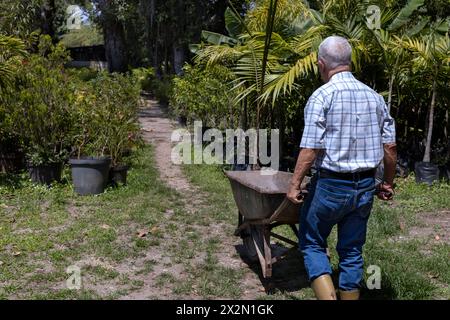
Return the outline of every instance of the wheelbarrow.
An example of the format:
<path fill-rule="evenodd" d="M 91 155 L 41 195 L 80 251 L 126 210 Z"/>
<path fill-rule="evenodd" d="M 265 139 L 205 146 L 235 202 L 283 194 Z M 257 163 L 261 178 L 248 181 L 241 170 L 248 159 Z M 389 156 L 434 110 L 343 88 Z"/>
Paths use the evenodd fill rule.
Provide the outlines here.
<path fill-rule="evenodd" d="M 255 262 L 259 260 L 264 278 L 270 278 L 272 275 L 272 265 L 280 259 L 283 255 L 274 255 L 270 246 L 270 238 L 273 237 L 297 248 L 297 242 L 280 235 L 273 232 L 273 229 L 282 225 L 289 225 L 292 230 L 298 239 L 298 230 L 296 226 L 299 222 L 299 210 L 301 205 L 296 205 L 285 197 L 293 174 L 285 172 L 277 172 L 271 175 L 264 175 L 259 171 L 224 171 L 230 182 L 234 198 L 239 211 L 238 214 L 238 227 L 234 234 L 241 237 L 243 241 L 243 245 L 248 259 Z"/>

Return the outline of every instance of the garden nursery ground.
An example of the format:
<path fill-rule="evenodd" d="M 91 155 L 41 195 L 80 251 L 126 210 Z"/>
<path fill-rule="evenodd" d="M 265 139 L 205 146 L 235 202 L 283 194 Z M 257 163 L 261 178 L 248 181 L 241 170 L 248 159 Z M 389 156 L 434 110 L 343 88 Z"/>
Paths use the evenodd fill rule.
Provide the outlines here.
<path fill-rule="evenodd" d="M 110 188 L 102 195 L 84 197 L 76 195 L 70 182 L 70 170 L 64 170 L 62 183 L 46 187 L 32 184 L 25 173 L 19 176 L 0 175 L 0 299 L 269 299 L 313 299 L 314 295 L 308 283 L 300 254 L 292 249 L 283 260 L 275 264 L 272 280 L 262 280 L 260 267 L 241 258 L 242 240 L 232 235 L 237 223 L 237 211 L 229 184 L 220 166 L 202 165 L 177 166 L 167 161 L 171 148 L 169 137 L 174 125 L 160 106 L 152 100 L 145 100 L 140 111 L 140 125 L 147 145 L 134 154 L 127 185 L 119 188 Z M 416 184 L 413 176 L 399 180 L 395 200 L 387 203 L 376 202 L 370 221 L 364 256 L 366 266 L 375 265 L 381 268 L 381 290 L 363 290 L 362 299 L 449 299 L 450 269 L 449 261 L 450 245 L 450 184 L 437 184 L 431 187 Z M 71 274 L 66 272 L 70 266 L 80 267 L 81 285 L 79 289 L 69 289 L 66 284 Z M 330 243 L 332 264 L 337 272 L 337 255 L 334 249 L 336 234 L 333 232 Z M 292 234 L 288 228 L 280 232 L 291 239 Z M 281 250 L 281 244 L 274 242 L 272 246 Z"/>

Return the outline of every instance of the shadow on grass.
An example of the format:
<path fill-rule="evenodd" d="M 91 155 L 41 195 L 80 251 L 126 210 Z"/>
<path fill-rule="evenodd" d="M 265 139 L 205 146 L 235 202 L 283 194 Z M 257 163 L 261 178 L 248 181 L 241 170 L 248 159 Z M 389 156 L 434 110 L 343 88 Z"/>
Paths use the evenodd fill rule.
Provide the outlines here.
<path fill-rule="evenodd" d="M 310 287 L 310 283 L 308 279 L 304 264 L 303 258 L 296 248 L 290 248 L 277 244 L 272 244 L 272 254 L 278 256 L 284 256 L 272 266 L 272 277 L 267 279 L 263 278 L 262 271 L 259 261 L 253 261 L 248 259 L 244 246 L 240 245 L 234 246 L 241 258 L 255 274 L 257 274 L 261 282 L 265 289 L 266 294 L 273 294 L 277 292 L 284 293 L 292 293 Z M 387 279 L 383 279 L 383 284 L 381 289 L 368 289 L 364 283 L 361 289 L 361 300 L 393 300 L 396 296 L 395 291 Z M 333 269 L 332 279 L 336 289 L 338 288 L 339 278 L 339 270 Z"/>
<path fill-rule="evenodd" d="M 51 187 L 56 185 L 60 185 L 64 186 L 72 183 L 69 173 L 64 173 L 61 178 L 61 180 L 57 182 L 53 182 L 49 185 L 34 183 L 31 182 L 28 174 L 25 170 L 21 172 L 13 173 L 0 173 L 0 187 L 4 187 L 8 189 L 18 189 L 23 188 L 31 184 L 35 185 Z"/>
<path fill-rule="evenodd" d="M 261 267 L 258 261 L 252 261 L 248 259 L 244 245 L 239 245 L 235 246 L 237 252 L 240 256 L 244 263 L 248 265 L 251 270 L 257 274 L 267 294 L 272 294 L 277 292 L 286 293 L 294 292 L 309 287 L 309 283 L 303 261 L 303 259 L 296 248 L 290 248 L 277 244 L 272 244 L 271 246 L 273 255 L 278 256 L 282 256 L 277 262 L 272 265 L 272 278 L 263 278 Z"/>
<path fill-rule="evenodd" d="M 23 183 L 23 180 L 19 174 L 7 173 L 0 173 L 0 186 L 8 188 L 15 189 L 22 187 Z"/>

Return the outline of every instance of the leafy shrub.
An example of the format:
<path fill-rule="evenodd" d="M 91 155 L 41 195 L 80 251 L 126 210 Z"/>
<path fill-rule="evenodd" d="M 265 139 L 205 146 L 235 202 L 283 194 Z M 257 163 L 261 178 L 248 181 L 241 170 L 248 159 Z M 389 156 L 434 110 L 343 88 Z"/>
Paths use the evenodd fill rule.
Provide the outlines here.
<path fill-rule="evenodd" d="M 139 143 L 139 128 L 137 118 L 137 111 L 139 104 L 139 97 L 140 87 L 134 77 L 118 74 L 113 74 L 101 73 L 98 77 L 86 83 L 80 84 L 80 88 L 77 92 L 77 103 L 74 148 L 75 146 L 76 157 L 87 156 L 101 157 L 106 156 L 111 156 L 113 166 L 123 163 L 123 155 Z"/>
<path fill-rule="evenodd" d="M 175 78 L 173 93 L 171 97 L 171 104 L 174 110 L 177 115 L 187 117 L 189 121 L 196 120 L 202 120 L 206 126 L 222 127 L 228 125 L 234 121 L 236 111 L 234 105 L 230 82 L 233 78 L 230 72 L 224 67 L 220 66 L 210 67 L 204 70 L 198 67 L 193 67 L 187 64 L 184 69 L 184 76 Z"/>
<path fill-rule="evenodd" d="M 42 37 L 39 46 L 39 54 L 31 55 L 27 61 L 23 63 L 14 85 L 6 89 L 3 98 L 11 124 L 11 134 L 19 136 L 24 145 L 27 159 L 31 164 L 36 165 L 60 162 L 66 158 L 71 142 L 71 136 L 73 120 L 73 104 L 74 100 L 73 87 L 69 77 L 64 71 L 63 65 L 68 59 L 68 54 L 61 45 L 53 46 L 47 37 Z"/>
<path fill-rule="evenodd" d="M 172 95 L 173 89 L 173 81 L 172 83 L 173 78 L 170 76 L 166 75 L 161 79 L 159 79 L 155 78 L 152 82 L 152 90 L 151 90 L 156 98 L 158 99 L 161 104 L 166 105 L 168 104 Z"/>
<path fill-rule="evenodd" d="M 155 79 L 155 73 L 153 68 L 145 68 L 141 67 L 143 68 L 136 68 L 132 70 L 132 74 L 138 83 L 141 89 L 142 90 L 150 92 L 154 83 Z"/>
<path fill-rule="evenodd" d="M 91 80 L 97 77 L 99 73 L 99 71 L 91 68 L 69 68 L 65 71 L 72 77 L 74 77 L 74 80 L 80 80 L 86 82 Z"/>
<path fill-rule="evenodd" d="M 14 125 L 8 111 L 6 103 L 9 100 L 8 93 L 20 68 L 23 60 L 27 55 L 25 48 L 25 44 L 19 39 L 13 37 L 5 36 L 0 34 L 0 154 L 14 152 L 19 148 L 19 138 L 11 131 Z"/>

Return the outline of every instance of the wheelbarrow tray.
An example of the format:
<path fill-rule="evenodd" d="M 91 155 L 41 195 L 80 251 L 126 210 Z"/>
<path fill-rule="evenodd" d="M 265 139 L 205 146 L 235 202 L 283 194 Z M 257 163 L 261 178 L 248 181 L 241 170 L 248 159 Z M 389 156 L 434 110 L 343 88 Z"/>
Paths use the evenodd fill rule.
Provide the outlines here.
<path fill-rule="evenodd" d="M 282 225 L 289 225 L 298 238 L 298 232 L 296 225 L 298 221 L 300 205 L 296 205 L 286 198 L 292 176 L 291 173 L 277 171 L 271 174 L 259 171 L 227 171 L 225 173 L 230 182 L 234 198 L 239 211 L 238 227 L 234 234 L 242 238 L 247 258 L 253 261 L 259 261 L 264 279 L 272 277 L 272 264 L 279 260 L 282 256 L 273 256 L 269 238 L 274 237 L 296 247 L 297 243 L 281 235 L 275 233 L 271 230 Z"/>
<path fill-rule="evenodd" d="M 298 214 L 299 206 L 285 200 L 286 196 L 293 173 L 283 172 L 280 171 L 270 175 L 264 174 L 260 171 L 226 171 L 225 173 L 229 180 L 231 185 L 233 195 L 240 214 L 248 221 L 268 219 L 278 210 L 283 202 L 285 203 L 274 221 L 286 223 L 298 223 Z"/>

